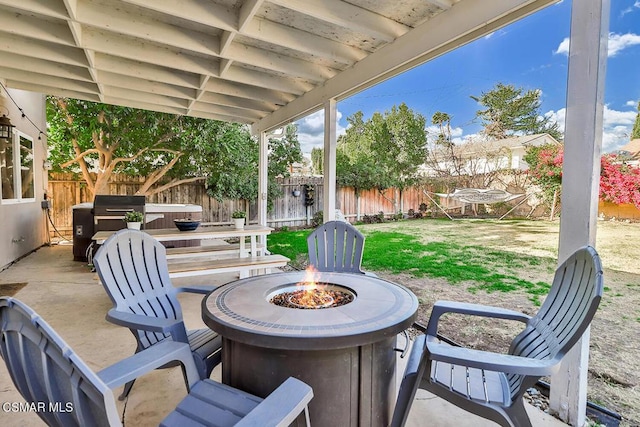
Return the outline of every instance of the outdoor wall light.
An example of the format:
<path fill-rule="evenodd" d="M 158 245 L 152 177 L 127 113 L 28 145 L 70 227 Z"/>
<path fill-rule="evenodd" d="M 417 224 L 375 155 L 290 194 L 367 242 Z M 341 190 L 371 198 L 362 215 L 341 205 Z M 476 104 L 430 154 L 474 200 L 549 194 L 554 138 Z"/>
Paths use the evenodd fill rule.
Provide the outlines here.
<path fill-rule="evenodd" d="M 4 114 L 0 118 L 0 138 L 10 139 L 12 135 L 12 128 L 14 127 L 11 122 L 9 118 Z"/>
<path fill-rule="evenodd" d="M 301 195 L 301 191 L 298 189 L 294 189 L 292 193 L 293 196 L 295 197 L 299 197 Z"/>

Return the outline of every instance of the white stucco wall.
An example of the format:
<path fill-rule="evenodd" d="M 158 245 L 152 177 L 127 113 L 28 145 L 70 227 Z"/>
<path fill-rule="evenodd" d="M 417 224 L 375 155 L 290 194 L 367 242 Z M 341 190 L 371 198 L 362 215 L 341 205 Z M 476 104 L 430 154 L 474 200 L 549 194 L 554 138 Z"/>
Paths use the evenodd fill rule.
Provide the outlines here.
<path fill-rule="evenodd" d="M 34 156 L 34 187 L 35 197 L 29 201 L 7 201 L 0 199 L 0 270 L 4 269 L 15 260 L 38 248 L 47 242 L 47 217 L 41 206 L 47 186 L 47 174 L 43 167 L 43 163 L 47 155 L 47 146 L 46 135 L 41 135 L 41 140 L 38 140 L 39 130 L 46 131 L 46 119 L 45 96 L 41 94 L 17 90 L 9 89 L 8 94 L 0 86 L 0 115 L 5 114 L 9 117 L 15 129 L 33 138 Z M 22 109 L 26 117 L 23 117 L 18 107 Z M 37 129 L 29 120 L 36 124 Z"/>

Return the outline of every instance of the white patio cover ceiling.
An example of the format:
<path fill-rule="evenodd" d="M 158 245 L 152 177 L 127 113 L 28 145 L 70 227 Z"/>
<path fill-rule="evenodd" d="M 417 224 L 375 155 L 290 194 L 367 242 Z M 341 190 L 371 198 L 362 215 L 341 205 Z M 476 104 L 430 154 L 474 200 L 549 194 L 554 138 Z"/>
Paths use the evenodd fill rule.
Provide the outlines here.
<path fill-rule="evenodd" d="M 214 0 L 0 0 L 0 77 L 8 87 L 48 94 L 185 115 L 251 124 L 255 132 L 270 130 L 319 109 L 327 99 L 341 99 L 493 31 L 556 1 L 550 0 Z"/>

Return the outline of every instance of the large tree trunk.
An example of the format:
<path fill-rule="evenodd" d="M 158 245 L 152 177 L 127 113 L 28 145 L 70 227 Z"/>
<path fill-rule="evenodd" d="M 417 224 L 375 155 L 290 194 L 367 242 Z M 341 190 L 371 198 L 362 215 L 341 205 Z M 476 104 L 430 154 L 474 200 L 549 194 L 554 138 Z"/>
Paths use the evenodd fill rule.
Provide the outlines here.
<path fill-rule="evenodd" d="M 110 174 L 99 173 L 96 179 L 94 189 L 94 195 L 109 195 L 110 193 L 109 184 Z"/>
<path fill-rule="evenodd" d="M 555 190 L 554 191 L 552 202 L 550 217 L 550 220 L 552 221 L 554 220 L 557 204 L 557 200 L 558 192 L 559 191 Z"/>

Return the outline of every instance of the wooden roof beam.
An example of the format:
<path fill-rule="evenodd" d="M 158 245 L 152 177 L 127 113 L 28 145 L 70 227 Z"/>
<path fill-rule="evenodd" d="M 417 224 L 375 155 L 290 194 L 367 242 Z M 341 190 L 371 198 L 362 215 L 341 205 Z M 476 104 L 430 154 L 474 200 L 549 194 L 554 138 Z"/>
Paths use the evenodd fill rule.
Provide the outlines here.
<path fill-rule="evenodd" d="M 237 26 L 238 18 L 235 11 L 207 0 L 181 0 L 178 8 L 174 0 L 121 0 L 121 1 L 155 11 L 164 13 L 168 15 L 203 24 L 212 27 L 228 31 L 237 31 Z"/>
<path fill-rule="evenodd" d="M 306 93 L 253 125 L 252 132 L 256 134 L 276 128 L 318 110 L 329 99 L 342 99 L 392 77 L 496 30 L 559 0 L 532 0 L 523 5 L 522 0 L 495 0 L 488 2 L 481 0 L 466 0 L 437 15 L 395 41 L 385 46 L 318 87 Z"/>
<path fill-rule="evenodd" d="M 411 28 L 395 21 L 372 12 L 340 0 L 325 0 L 322 2 L 304 2 L 296 0 L 270 0 L 270 2 L 278 5 L 315 18 L 319 20 L 323 21 L 369 35 L 378 39 L 390 42 L 410 30 Z"/>

